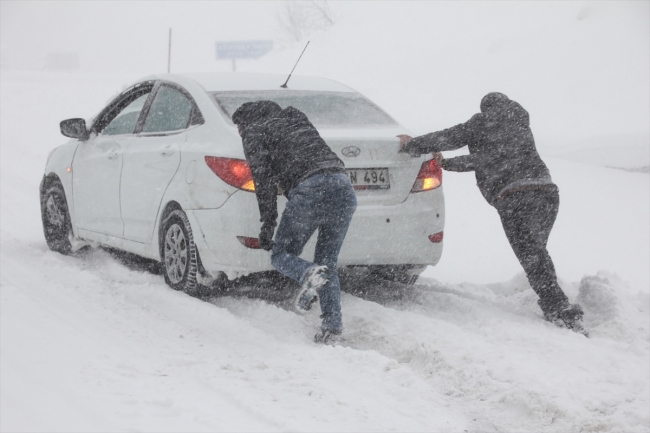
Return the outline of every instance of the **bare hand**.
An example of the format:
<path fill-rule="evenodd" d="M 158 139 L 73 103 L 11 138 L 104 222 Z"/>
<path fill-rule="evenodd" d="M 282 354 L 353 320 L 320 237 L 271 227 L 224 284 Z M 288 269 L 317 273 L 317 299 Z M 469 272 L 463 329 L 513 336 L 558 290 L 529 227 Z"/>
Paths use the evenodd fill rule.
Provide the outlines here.
<path fill-rule="evenodd" d="M 401 151 L 407 143 L 411 141 L 412 139 L 412 137 L 408 135 L 404 134 L 401 134 L 396 136 L 400 139 L 399 150 Z"/>
<path fill-rule="evenodd" d="M 444 158 L 441 152 L 434 152 L 433 155 L 435 161 L 438 166 L 441 166 L 442 162 Z"/>

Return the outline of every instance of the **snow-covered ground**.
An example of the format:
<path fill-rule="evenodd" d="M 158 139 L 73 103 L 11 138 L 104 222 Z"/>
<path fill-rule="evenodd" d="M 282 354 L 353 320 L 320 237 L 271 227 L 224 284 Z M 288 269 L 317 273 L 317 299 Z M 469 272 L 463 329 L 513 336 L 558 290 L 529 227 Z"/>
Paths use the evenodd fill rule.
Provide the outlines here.
<path fill-rule="evenodd" d="M 66 257 L 49 251 L 42 236 L 37 188 L 48 151 L 65 140 L 58 134 L 58 122 L 63 118 L 93 115 L 130 77 L 102 75 L 2 72 L 1 86 L 0 373 L 0 431 L 594 431 L 650 431 L 650 214 L 649 175 L 553 158 L 546 159 L 561 192 L 561 211 L 549 244 L 564 290 L 585 307 L 589 339 L 543 322 L 535 298 L 504 237 L 496 213 L 482 200 L 471 175 L 445 173 L 447 220 L 444 257 L 438 267 L 428 269 L 415 287 L 406 291 L 373 281 L 361 286 L 348 283 L 342 300 L 347 340 L 335 347 L 315 345 L 311 340 L 319 321 L 317 313 L 301 317 L 285 309 L 281 287 L 268 287 L 257 294 L 242 287 L 232 296 L 197 299 L 167 288 L 162 277 L 122 263 L 100 249 L 81 257 Z"/>

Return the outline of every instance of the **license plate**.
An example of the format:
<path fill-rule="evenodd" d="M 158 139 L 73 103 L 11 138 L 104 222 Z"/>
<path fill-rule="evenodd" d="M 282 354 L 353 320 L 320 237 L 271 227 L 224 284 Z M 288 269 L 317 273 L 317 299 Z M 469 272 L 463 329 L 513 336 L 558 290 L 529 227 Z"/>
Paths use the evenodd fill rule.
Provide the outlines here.
<path fill-rule="evenodd" d="M 349 178 L 354 189 L 360 190 L 373 189 L 390 189 L 390 184 L 388 168 L 358 168 L 356 169 L 346 169 Z"/>

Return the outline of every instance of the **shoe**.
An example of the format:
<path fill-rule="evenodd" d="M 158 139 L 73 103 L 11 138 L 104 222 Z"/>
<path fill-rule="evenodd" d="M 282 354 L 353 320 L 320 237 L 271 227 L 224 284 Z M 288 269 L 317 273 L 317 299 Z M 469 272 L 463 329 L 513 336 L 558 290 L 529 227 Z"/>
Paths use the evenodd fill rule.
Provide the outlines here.
<path fill-rule="evenodd" d="M 322 330 L 321 333 L 314 335 L 314 343 L 320 343 L 324 344 L 331 343 L 335 342 L 339 340 L 339 336 L 342 334 L 342 330 Z"/>
<path fill-rule="evenodd" d="M 575 332 L 583 335 L 587 337 L 589 336 L 588 331 L 584 328 L 583 317 L 584 313 L 580 305 L 576 304 L 568 304 L 552 312 L 544 312 L 545 319 L 555 324 L 559 327 L 565 327 Z"/>
<path fill-rule="evenodd" d="M 303 314 L 310 310 L 312 305 L 318 300 L 318 296 L 317 291 L 327 283 L 329 279 L 329 269 L 325 266 L 314 266 L 308 270 L 304 278 L 301 288 L 294 300 L 294 308 L 298 313 Z"/>

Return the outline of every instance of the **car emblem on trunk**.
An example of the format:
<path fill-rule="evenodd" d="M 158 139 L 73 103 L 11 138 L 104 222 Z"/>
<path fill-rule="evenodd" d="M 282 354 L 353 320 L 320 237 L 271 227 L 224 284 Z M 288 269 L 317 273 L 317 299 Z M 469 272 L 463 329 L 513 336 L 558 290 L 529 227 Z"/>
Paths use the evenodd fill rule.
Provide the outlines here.
<path fill-rule="evenodd" d="M 354 146 L 349 146 L 342 149 L 342 154 L 347 157 L 355 157 L 359 155 L 361 150 L 358 147 Z"/>

